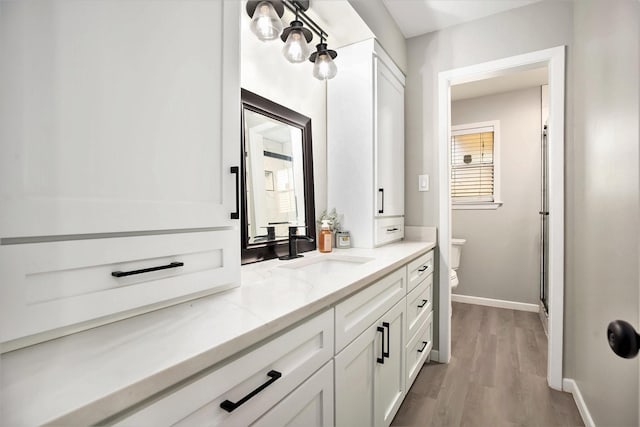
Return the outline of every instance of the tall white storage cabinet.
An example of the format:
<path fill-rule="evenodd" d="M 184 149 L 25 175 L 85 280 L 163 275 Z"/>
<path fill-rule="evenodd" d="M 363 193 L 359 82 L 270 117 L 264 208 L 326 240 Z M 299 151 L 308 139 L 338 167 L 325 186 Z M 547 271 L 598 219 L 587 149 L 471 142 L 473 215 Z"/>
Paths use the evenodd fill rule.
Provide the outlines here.
<path fill-rule="evenodd" d="M 239 58 L 240 2 L 232 0 L 188 2 L 76 2 L 54 0 L 45 2 L 11 2 L 4 4 L 0 20 L 3 31 L 0 46 L 0 171 L 0 343 L 108 316 L 166 304 L 239 284 L 238 174 L 234 172 L 239 163 Z"/>
<path fill-rule="evenodd" d="M 328 205 L 336 208 L 339 213 L 344 214 L 343 227 L 351 233 L 352 245 L 356 247 L 374 247 L 404 238 L 404 75 L 375 40 L 371 39 L 338 49 L 339 73 L 327 83 L 328 145 Z"/>

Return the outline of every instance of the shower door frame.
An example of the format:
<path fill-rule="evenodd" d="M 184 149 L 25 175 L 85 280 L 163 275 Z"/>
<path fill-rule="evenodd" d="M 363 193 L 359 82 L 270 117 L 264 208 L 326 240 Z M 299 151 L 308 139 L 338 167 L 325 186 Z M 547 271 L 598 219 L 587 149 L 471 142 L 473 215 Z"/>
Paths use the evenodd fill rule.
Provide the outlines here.
<path fill-rule="evenodd" d="M 564 174 L 565 54 L 565 46 L 556 47 L 455 69 L 440 72 L 438 76 L 438 142 L 436 147 L 438 152 L 439 206 L 438 217 L 439 239 L 439 346 L 437 356 L 438 362 L 449 363 L 451 356 L 451 292 L 448 274 L 441 273 L 450 271 L 451 239 L 450 155 L 451 102 L 450 85 L 476 81 L 520 71 L 546 66 L 548 71 L 549 99 L 549 131 L 548 135 L 549 159 L 549 248 L 548 343 L 547 382 L 551 388 L 562 391 L 563 375 L 564 262 Z"/>

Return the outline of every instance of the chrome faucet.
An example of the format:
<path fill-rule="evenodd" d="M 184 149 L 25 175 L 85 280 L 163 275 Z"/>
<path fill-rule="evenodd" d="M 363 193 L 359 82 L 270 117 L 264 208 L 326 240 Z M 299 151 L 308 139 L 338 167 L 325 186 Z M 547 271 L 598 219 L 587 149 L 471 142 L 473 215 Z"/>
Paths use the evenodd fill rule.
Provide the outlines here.
<path fill-rule="evenodd" d="M 294 259 L 300 257 L 304 256 L 297 253 L 297 240 L 306 240 L 312 242 L 315 240 L 305 235 L 297 235 L 298 226 L 289 226 L 288 241 L 288 247 L 289 253 L 288 255 L 279 257 L 280 260 L 289 260 Z"/>

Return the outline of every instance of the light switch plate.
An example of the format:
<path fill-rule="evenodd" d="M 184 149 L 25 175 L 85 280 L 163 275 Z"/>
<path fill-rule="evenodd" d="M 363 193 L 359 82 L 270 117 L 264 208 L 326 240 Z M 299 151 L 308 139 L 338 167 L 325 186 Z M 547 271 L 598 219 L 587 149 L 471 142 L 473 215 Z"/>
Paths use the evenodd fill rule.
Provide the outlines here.
<path fill-rule="evenodd" d="M 419 192 L 429 191 L 429 175 L 419 175 L 418 190 Z"/>

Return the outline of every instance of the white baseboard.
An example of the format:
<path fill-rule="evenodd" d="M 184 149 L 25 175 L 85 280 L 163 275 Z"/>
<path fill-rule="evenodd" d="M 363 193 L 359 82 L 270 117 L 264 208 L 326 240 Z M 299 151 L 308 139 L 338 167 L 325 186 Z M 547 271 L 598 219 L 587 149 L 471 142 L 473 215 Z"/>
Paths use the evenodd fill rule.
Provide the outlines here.
<path fill-rule="evenodd" d="M 430 357 L 431 361 L 436 362 L 440 362 L 439 357 L 439 351 L 437 350 L 432 350 L 430 353 Z"/>
<path fill-rule="evenodd" d="M 539 305 L 526 303 L 517 302 L 479 297 L 455 294 L 451 294 L 451 300 L 455 302 L 471 304 L 516 310 L 520 311 L 539 312 Z"/>
<path fill-rule="evenodd" d="M 563 390 L 572 394 L 577 407 L 579 412 L 586 427 L 596 427 L 596 426 L 580 391 L 576 382 L 572 379 L 564 378 L 562 382 Z"/>

